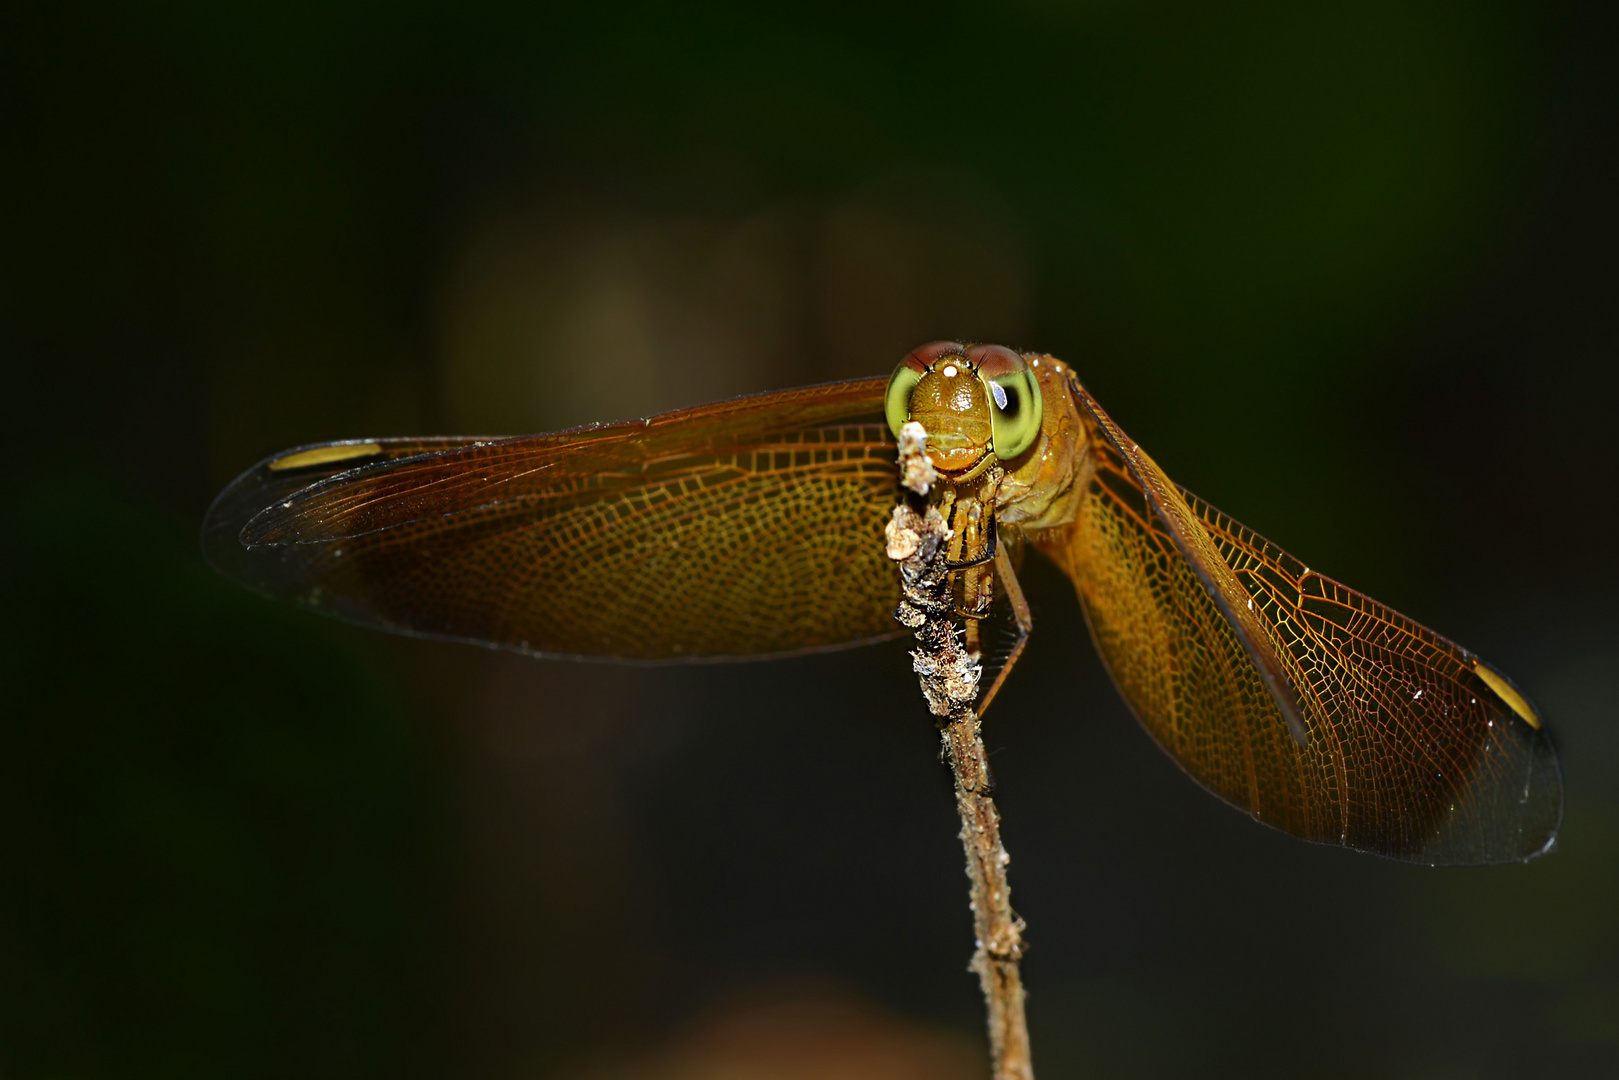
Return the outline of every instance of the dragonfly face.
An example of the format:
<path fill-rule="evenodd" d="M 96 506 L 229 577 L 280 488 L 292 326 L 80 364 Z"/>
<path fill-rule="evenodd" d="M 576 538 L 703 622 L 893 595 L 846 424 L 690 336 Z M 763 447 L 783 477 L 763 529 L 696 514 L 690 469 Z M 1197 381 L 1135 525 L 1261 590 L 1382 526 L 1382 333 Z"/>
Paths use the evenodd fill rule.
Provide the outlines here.
<path fill-rule="evenodd" d="M 1029 359 L 996 344 L 966 346 L 956 342 L 935 342 L 912 351 L 895 369 L 885 396 L 886 418 L 895 436 L 906 421 L 920 422 L 928 432 L 927 452 L 937 470 L 953 481 L 967 481 L 996 460 L 1009 463 L 1031 447 L 1040 433 L 1043 408 L 1042 393 Z"/>
<path fill-rule="evenodd" d="M 1551 846 L 1562 808 L 1559 764 L 1536 710 L 1506 677 L 1460 646 L 1317 571 L 1174 483 L 1055 358 L 942 341 L 912 351 L 887 381 L 879 377 L 757 395 L 640 420 L 516 438 L 381 438 L 298 448 L 268 458 L 243 474 L 213 504 L 204 527 L 204 549 L 215 567 L 250 588 L 331 616 L 388 630 L 551 656 L 648 661 L 742 659 L 837 648 L 897 636 L 898 581 L 882 541 L 898 493 L 893 429 L 914 418 L 929 430 L 928 450 L 942 476 L 937 503 L 953 524 L 958 608 L 973 621 L 1008 600 L 1022 642 L 1031 627 L 1011 553 L 1033 549 L 1072 581 L 1100 655 L 1124 698 L 1156 742 L 1200 784 L 1261 822 L 1311 840 L 1423 863 L 1490 863 L 1528 859 Z M 1012 669 L 1015 648 L 988 692 Z"/>

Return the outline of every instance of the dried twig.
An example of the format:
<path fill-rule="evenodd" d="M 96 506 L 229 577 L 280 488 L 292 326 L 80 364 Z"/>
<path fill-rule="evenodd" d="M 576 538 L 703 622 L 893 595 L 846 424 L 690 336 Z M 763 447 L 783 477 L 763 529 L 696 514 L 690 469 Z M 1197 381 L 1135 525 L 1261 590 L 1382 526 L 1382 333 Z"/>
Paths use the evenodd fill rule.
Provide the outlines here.
<path fill-rule="evenodd" d="M 991 798 L 992 780 L 974 708 L 980 674 L 979 663 L 965 651 L 953 604 L 945 558 L 946 527 L 926 497 L 937 477 L 924 449 L 926 432 L 914 421 L 901 431 L 899 460 L 905 492 L 886 530 L 886 554 L 900 566 L 903 596 L 895 618 L 913 630 L 918 644 L 912 658 L 928 706 L 939 721 L 945 752 L 953 771 L 977 942 L 971 969 L 979 975 L 988 1013 L 988 1029 L 994 1080 L 1033 1080 L 1019 966 L 1024 925 L 1011 909 L 1005 869 L 1010 859 L 1000 842 L 998 813 Z"/>

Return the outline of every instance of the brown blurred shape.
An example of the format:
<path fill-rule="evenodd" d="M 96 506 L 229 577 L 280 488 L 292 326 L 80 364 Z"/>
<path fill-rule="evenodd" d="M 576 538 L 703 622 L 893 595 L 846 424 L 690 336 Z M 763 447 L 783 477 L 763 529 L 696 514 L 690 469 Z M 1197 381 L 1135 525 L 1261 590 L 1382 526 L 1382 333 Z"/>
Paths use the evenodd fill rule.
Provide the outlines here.
<path fill-rule="evenodd" d="M 468 232 L 440 287 L 438 309 L 440 375 L 448 416 L 457 433 L 520 434 L 645 415 L 744 394 L 842 378 L 883 374 L 917 341 L 948 337 L 1019 342 L 1026 331 L 1031 276 L 1020 223 L 988 196 L 928 174 L 890 176 L 833 202 L 776 201 L 730 216 L 655 216 L 618 205 L 543 198 L 492 212 Z"/>
<path fill-rule="evenodd" d="M 596 1063 L 570 1075 L 570 1080 L 885 1080 L 974 1080 L 983 1075 L 983 1048 L 962 1034 L 916 1024 L 880 1006 L 825 984 L 796 984 L 763 988 L 717 1008 L 693 1022 L 663 1049 L 640 1059 L 611 1063 Z"/>

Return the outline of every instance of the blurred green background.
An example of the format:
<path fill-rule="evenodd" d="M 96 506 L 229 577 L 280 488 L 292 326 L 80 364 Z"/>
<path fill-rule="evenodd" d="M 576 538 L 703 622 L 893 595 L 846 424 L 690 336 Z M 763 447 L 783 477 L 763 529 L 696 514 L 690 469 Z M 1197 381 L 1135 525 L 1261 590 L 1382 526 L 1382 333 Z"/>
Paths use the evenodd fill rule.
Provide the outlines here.
<path fill-rule="evenodd" d="M 980 1011 L 949 783 L 900 645 L 754 666 L 642 669 L 540 662 L 362 632 L 262 603 L 201 563 L 195 530 L 214 492 L 264 454 L 305 441 L 395 433 L 525 433 L 838 377 L 882 373 L 919 341 L 958 335 L 1058 353 L 1174 477 L 1310 562 L 1454 637 L 1512 674 L 1550 717 L 1564 761 L 1568 809 L 1560 850 L 1525 867 L 1435 872 L 1308 846 L 1252 825 L 1190 784 L 1132 722 L 1095 660 L 1071 590 L 1050 568 L 1029 568 L 1035 642 L 989 723 L 1018 908 L 1030 922 L 1031 1025 L 1041 1077 L 1610 1077 L 1619 1074 L 1619 796 L 1616 376 L 1616 29 L 1611 4 L 1082 2 L 708 5 L 103 4 L 17 0 L 0 7 L 0 574 L 0 1074 L 9 1077 L 901 1077 L 982 1075 Z"/>

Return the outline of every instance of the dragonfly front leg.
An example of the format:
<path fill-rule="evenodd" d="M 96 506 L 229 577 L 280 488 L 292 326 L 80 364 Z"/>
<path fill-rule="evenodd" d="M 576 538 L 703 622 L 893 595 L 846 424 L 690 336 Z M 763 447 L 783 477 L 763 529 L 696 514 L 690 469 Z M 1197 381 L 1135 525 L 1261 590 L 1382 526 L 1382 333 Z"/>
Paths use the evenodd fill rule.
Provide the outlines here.
<path fill-rule="evenodd" d="M 979 716 L 983 715 L 1016 663 L 1025 647 L 1032 629 L 1032 616 L 1012 565 L 1006 543 L 997 544 L 993 565 L 995 578 L 999 580 L 1010 605 L 1016 629 L 1016 639 L 1004 663 L 978 702 L 975 710 Z M 973 620 L 969 625 L 970 643 L 976 644 L 978 622 Z"/>

